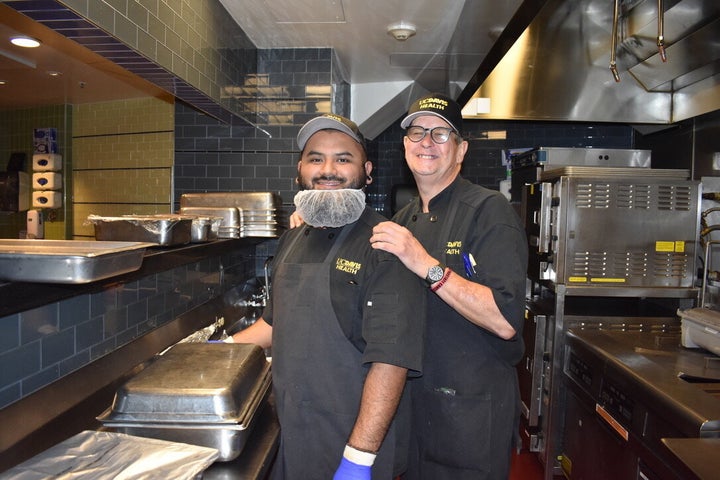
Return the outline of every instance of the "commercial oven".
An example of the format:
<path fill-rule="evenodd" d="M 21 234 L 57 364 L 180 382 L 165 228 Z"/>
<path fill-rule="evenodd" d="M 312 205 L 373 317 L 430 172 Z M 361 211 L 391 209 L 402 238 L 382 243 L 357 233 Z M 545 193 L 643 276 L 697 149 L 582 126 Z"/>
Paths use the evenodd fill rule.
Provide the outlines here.
<path fill-rule="evenodd" d="M 511 173 L 511 201 L 516 202 L 521 202 L 524 185 L 539 182 L 543 171 L 569 166 L 602 167 L 620 167 L 649 169 L 651 165 L 651 151 L 647 150 L 633 149 L 577 148 L 555 147 L 536 147 L 509 152 L 507 156 Z"/>
<path fill-rule="evenodd" d="M 518 366 L 523 406 L 522 432 L 530 449 L 537 452 L 546 467 L 546 479 L 561 474 L 562 435 L 567 394 L 562 378 L 565 337 L 570 326 L 603 328 L 608 325 L 621 328 L 628 323 L 626 318 L 661 317 L 664 324 L 680 324 L 675 313 L 679 309 L 694 306 L 699 293 L 696 278 L 698 246 L 700 183 L 688 179 L 688 171 L 625 167 L 570 166 L 542 169 L 537 182 L 524 185 L 521 214 L 524 218 L 529 248 L 528 283 L 525 330 L 526 356 Z"/>
<path fill-rule="evenodd" d="M 533 267 L 530 273 L 537 280 L 572 286 L 633 287 L 693 287 L 695 275 L 696 248 L 700 215 L 699 208 L 700 182 L 686 180 L 688 173 L 683 170 L 662 170 L 623 168 L 564 167 L 556 170 L 545 170 L 541 175 L 542 182 L 529 185 L 525 213 Z"/>

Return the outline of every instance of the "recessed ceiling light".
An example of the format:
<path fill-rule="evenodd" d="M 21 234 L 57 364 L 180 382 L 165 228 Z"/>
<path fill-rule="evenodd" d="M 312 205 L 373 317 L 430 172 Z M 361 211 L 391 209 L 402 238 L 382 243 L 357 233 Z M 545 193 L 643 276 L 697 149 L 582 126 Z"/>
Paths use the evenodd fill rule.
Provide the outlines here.
<path fill-rule="evenodd" d="M 0 80 L 0 85 L 5 85 L 8 83 L 4 80 Z"/>
<path fill-rule="evenodd" d="M 405 22 L 401 21 L 396 23 L 388 25 L 387 28 L 387 33 L 394 37 L 397 41 L 404 41 L 416 34 L 416 29 L 415 25 Z"/>
<path fill-rule="evenodd" d="M 30 37 L 24 36 L 17 36 L 10 39 L 11 43 L 17 46 L 28 48 L 35 48 L 40 46 L 40 41 Z"/>
<path fill-rule="evenodd" d="M 48 76 L 57 77 L 62 75 L 62 72 L 56 71 L 47 71 Z"/>

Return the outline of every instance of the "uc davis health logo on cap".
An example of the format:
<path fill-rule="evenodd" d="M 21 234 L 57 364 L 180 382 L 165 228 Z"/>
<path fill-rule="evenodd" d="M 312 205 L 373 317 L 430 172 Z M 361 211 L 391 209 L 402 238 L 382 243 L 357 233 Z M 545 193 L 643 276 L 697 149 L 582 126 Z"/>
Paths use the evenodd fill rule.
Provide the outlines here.
<path fill-rule="evenodd" d="M 443 111 L 448 105 L 447 101 L 439 98 L 433 97 L 421 99 L 418 105 L 419 110 L 436 110 Z"/>

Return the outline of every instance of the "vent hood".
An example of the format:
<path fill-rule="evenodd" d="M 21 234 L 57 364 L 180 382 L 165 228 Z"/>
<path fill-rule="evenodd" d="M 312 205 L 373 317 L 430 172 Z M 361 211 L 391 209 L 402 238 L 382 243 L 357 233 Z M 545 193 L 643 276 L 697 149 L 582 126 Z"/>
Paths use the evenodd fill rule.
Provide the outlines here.
<path fill-rule="evenodd" d="M 606 0 L 548 0 L 528 26 L 497 64 L 480 66 L 473 80 L 464 90 L 459 98 L 466 118 L 586 121 L 646 124 L 668 124 L 720 109 L 720 3 L 716 0 L 621 0 L 618 20 L 616 58 L 620 81 L 616 82 L 609 67 L 613 29 L 613 2 Z M 657 44 L 660 23 L 662 23 L 667 61 L 662 61 Z M 662 22 L 658 21 L 658 4 L 663 4 Z M 490 111 L 479 109 L 478 105 L 486 105 L 489 97 Z"/>

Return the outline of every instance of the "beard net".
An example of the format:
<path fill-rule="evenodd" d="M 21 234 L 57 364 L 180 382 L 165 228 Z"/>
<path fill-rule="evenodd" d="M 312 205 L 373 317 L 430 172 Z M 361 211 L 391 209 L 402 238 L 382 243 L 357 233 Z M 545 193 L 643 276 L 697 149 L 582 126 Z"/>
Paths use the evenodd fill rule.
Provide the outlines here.
<path fill-rule="evenodd" d="M 354 222 L 359 219 L 365 207 L 365 194 L 362 190 L 354 189 L 340 189 L 338 190 L 305 190 L 298 192 L 294 198 L 294 202 L 298 213 L 307 224 L 314 227 L 340 227 Z"/>

